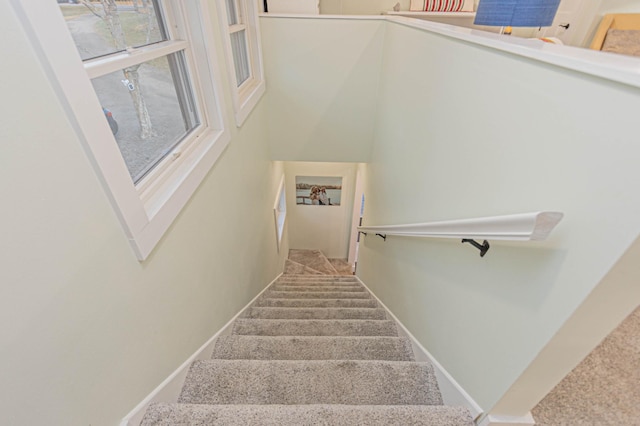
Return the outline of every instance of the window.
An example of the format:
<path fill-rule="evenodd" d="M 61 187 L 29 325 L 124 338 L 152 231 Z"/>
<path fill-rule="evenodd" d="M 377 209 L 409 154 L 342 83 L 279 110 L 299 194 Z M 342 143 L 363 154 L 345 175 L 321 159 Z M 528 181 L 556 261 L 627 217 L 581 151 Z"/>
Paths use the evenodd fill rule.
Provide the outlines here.
<path fill-rule="evenodd" d="M 222 152 L 231 137 L 224 130 L 217 98 L 219 74 L 212 45 L 207 2 L 184 2 L 176 0 L 143 0 L 124 2 L 113 0 L 88 0 L 73 4 L 12 0 L 12 5 L 32 38 L 34 47 L 80 139 L 91 156 L 128 237 L 139 259 L 144 261 Z"/>
<path fill-rule="evenodd" d="M 284 230 L 284 226 L 286 218 L 286 202 L 285 181 L 283 176 L 280 183 L 274 206 L 274 214 L 276 234 L 277 246 L 279 252 L 280 250 L 281 243 Z"/>
<path fill-rule="evenodd" d="M 235 112 L 236 124 L 240 127 L 260 98 L 265 90 L 261 50 L 258 27 L 257 7 L 256 1 L 246 0 L 218 0 L 218 4 L 223 11 L 220 15 L 222 28 L 226 28 L 226 47 L 230 77 L 233 88 L 233 99 Z"/>

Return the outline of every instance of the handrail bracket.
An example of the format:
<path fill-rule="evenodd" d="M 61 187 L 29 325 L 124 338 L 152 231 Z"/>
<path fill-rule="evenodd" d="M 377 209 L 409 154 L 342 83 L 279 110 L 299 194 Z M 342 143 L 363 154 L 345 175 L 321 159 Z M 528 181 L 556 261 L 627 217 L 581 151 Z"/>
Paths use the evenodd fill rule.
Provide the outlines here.
<path fill-rule="evenodd" d="M 377 233 L 374 235 L 381 237 L 385 242 L 387 237 L 387 235 L 386 234 Z"/>
<path fill-rule="evenodd" d="M 476 241 L 472 239 L 462 239 L 462 243 L 469 243 L 475 247 L 480 250 L 480 256 L 483 257 L 488 251 L 490 247 L 489 241 L 485 240 L 484 240 L 482 244 L 481 244 Z"/>

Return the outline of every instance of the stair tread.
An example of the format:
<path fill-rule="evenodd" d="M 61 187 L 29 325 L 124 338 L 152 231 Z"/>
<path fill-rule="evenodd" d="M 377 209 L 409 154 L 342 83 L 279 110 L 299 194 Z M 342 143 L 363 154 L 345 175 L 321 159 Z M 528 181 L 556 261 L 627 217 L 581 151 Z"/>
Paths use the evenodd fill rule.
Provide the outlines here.
<path fill-rule="evenodd" d="M 374 336 L 263 336 L 230 335 L 219 337 L 215 344 L 211 358 L 218 359 L 305 360 L 317 360 L 332 359 L 345 360 L 349 359 L 370 360 L 414 361 L 414 356 L 409 339 L 404 337 Z"/>
<path fill-rule="evenodd" d="M 441 405 L 442 401 L 432 365 L 427 363 L 397 361 L 345 360 L 202 360 L 193 362 L 187 376 L 178 402 L 206 404 L 326 404 L 371 405 Z"/>
<path fill-rule="evenodd" d="M 343 275 L 348 276 L 352 275 L 352 265 L 348 263 L 347 259 L 332 258 L 328 258 L 328 260 L 336 270 L 338 273 Z"/>
<path fill-rule="evenodd" d="M 461 407 L 413 405 L 377 406 L 367 405 L 324 405 L 320 404 L 310 405 L 213 405 L 162 403 L 151 404 L 140 426 L 169 426 L 180 425 L 201 426 L 216 424 L 222 424 L 228 426 L 260 425 L 271 426 L 308 426 L 320 424 L 342 426 L 362 425 L 375 426 L 400 425 L 415 426 L 474 426 L 469 411 Z"/>
<path fill-rule="evenodd" d="M 249 335 L 257 335 L 318 336 L 353 336 L 357 335 L 366 336 L 398 336 L 395 322 L 391 320 L 334 320 L 312 319 L 257 319 L 239 318 L 234 323 L 232 334 Z"/>

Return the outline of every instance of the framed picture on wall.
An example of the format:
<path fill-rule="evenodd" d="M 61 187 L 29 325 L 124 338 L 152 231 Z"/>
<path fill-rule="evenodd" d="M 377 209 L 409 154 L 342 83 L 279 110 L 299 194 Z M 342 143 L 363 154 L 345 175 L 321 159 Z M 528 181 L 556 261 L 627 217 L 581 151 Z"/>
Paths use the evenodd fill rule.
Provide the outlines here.
<path fill-rule="evenodd" d="M 295 180 L 296 184 L 296 205 L 340 206 L 341 201 L 342 177 L 314 176 L 296 176 Z"/>

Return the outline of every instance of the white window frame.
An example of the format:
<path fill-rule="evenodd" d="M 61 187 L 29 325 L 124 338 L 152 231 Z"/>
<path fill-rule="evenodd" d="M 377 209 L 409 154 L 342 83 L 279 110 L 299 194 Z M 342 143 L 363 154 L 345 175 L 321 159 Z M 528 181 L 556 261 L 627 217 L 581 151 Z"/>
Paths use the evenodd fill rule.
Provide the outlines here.
<path fill-rule="evenodd" d="M 266 91 L 259 25 L 257 5 L 256 0 L 234 0 L 236 4 L 236 9 L 242 17 L 244 22 L 236 25 L 229 25 L 227 5 L 226 0 L 217 0 L 219 15 L 220 26 L 223 31 L 226 61 L 232 93 L 236 125 L 240 127 Z M 231 43 L 231 34 L 245 29 L 246 39 L 250 69 L 250 76 L 239 88 L 236 76 L 235 63 Z"/>
<path fill-rule="evenodd" d="M 283 236 L 286 217 L 287 211 L 286 202 L 285 179 L 283 175 L 281 180 L 274 204 L 274 214 L 277 248 L 278 252 L 280 252 L 282 238 Z"/>
<path fill-rule="evenodd" d="M 92 60 L 86 66 L 82 61 L 57 4 L 53 1 L 9 0 L 31 41 L 41 63 L 97 173 L 134 251 L 140 262 L 147 258 L 190 198 L 230 141 L 230 132 L 224 127 L 225 119 L 219 100 L 219 73 L 207 1 L 185 2 L 177 0 L 161 0 L 172 12 L 169 21 L 172 27 L 170 31 L 178 31 L 180 39 L 162 42 L 165 49 L 184 49 L 199 110 L 201 125 L 193 131 L 152 171 L 135 186 L 104 115 L 90 78 L 96 67 L 108 66 Z M 122 55 L 145 55 L 143 49 Z"/>

